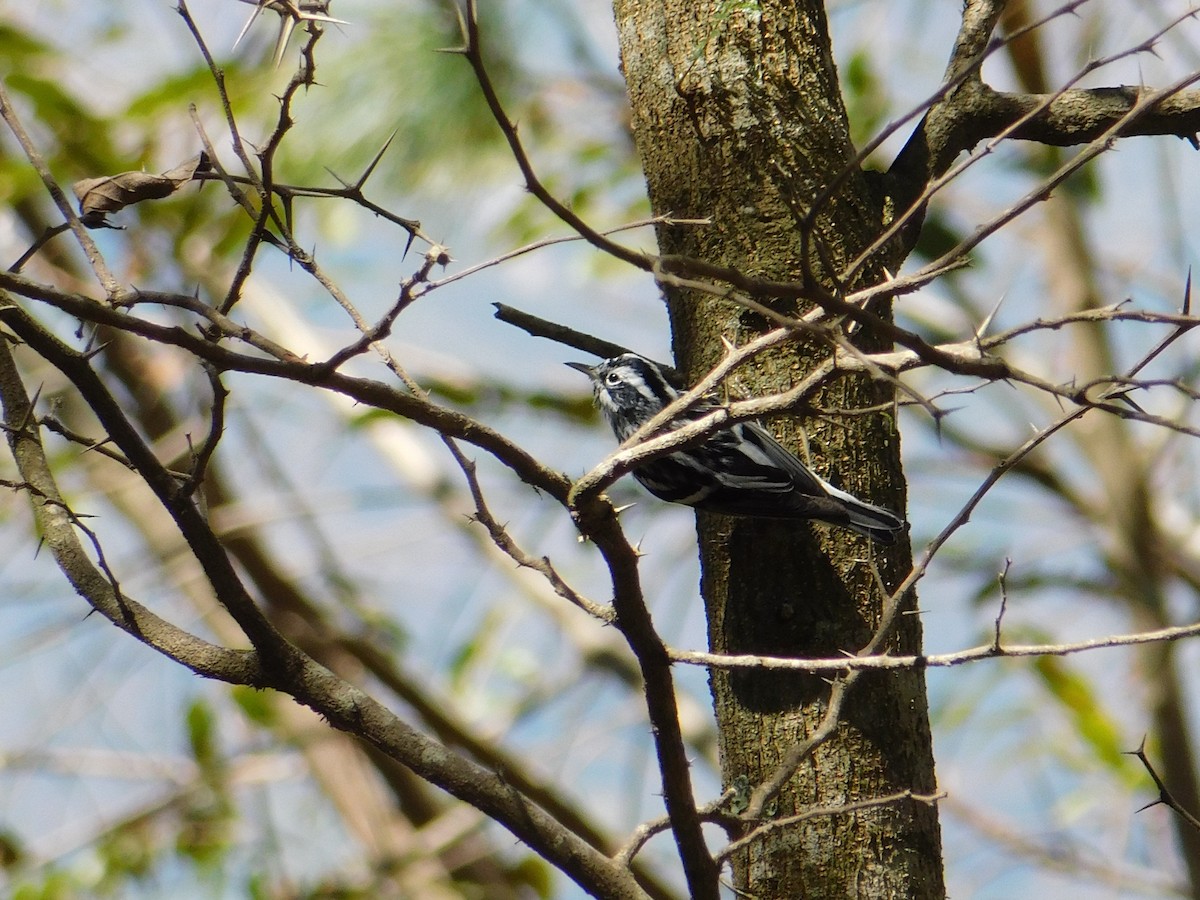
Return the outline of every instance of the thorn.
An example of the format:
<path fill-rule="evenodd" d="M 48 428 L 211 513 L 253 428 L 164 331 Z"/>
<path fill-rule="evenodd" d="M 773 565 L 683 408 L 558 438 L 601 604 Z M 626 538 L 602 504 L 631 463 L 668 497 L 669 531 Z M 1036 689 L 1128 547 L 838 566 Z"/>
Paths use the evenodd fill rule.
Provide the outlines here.
<path fill-rule="evenodd" d="M 1125 751 L 1120 751 L 1125 755 L 1130 755 L 1139 756 L 1143 755 L 1145 748 L 1147 736 L 1144 734 L 1139 745 L 1135 750 Z"/>
<path fill-rule="evenodd" d="M 364 171 L 356 183 L 355 187 L 360 190 L 363 186 L 385 154 L 398 133 L 398 129 L 393 131 L 373 158 Z"/>
<path fill-rule="evenodd" d="M 345 180 L 330 168 L 328 167 L 324 167 L 327 172 L 344 188 L 348 190 L 354 190 L 355 186 L 351 183 Z"/>
<path fill-rule="evenodd" d="M 339 19 L 323 14 L 307 12 L 300 13 L 300 19 L 304 21 L 311 21 L 325 24 L 340 25 L 344 25 L 348 26 L 352 24 L 348 21 Z"/>
<path fill-rule="evenodd" d="M 107 341 L 87 351 L 83 356 L 84 361 L 89 361 L 95 357 L 112 344 L 112 341 Z"/>
<path fill-rule="evenodd" d="M 254 10 L 234 42 L 232 49 L 236 49 L 238 45 L 242 40 L 263 9 L 265 5 L 259 1 L 256 5 Z"/>
<path fill-rule="evenodd" d="M 1134 387 L 1129 387 L 1112 395 L 1112 398 L 1125 404 L 1139 413 L 1145 415 L 1146 411 L 1132 399 L 1127 395 L 1135 389 Z"/>
<path fill-rule="evenodd" d="M 83 449 L 79 455 L 82 456 L 112 442 L 112 437 L 105 437 L 104 439 L 93 442 Z"/>
<path fill-rule="evenodd" d="M 28 409 L 20 424 L 13 430 L 17 434 L 23 434 L 28 426 L 31 419 L 36 421 L 35 412 L 36 405 L 40 397 L 44 384 L 39 385 L 33 396 L 30 400 Z"/>
<path fill-rule="evenodd" d="M 1183 315 L 1190 315 L 1191 295 L 1191 268 L 1189 265 L 1185 286 L 1183 309 Z"/>
<path fill-rule="evenodd" d="M 290 17 L 283 17 L 281 12 L 280 31 L 276 42 L 276 46 L 273 59 L 273 64 L 275 68 L 279 67 L 286 52 L 286 47 L 295 28 L 296 20 Z"/>
<path fill-rule="evenodd" d="M 983 320 L 975 332 L 975 337 L 978 342 L 981 339 L 990 327 L 993 321 L 995 316 L 1006 298 L 1006 294 L 1001 296 L 993 308 Z"/>

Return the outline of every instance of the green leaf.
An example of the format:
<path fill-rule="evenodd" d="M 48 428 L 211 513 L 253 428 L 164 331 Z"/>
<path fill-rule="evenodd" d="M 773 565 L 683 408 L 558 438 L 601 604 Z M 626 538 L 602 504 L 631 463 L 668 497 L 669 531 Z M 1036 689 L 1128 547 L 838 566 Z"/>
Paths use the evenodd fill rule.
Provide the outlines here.
<path fill-rule="evenodd" d="M 12 900 L 75 900 L 84 896 L 82 892 L 76 890 L 74 881 L 68 873 L 51 867 L 45 874 L 40 882 L 26 881 L 14 887 L 12 894 Z"/>
<path fill-rule="evenodd" d="M 534 890 L 537 896 L 549 899 L 553 893 L 554 881 L 551 867 L 542 860 L 534 856 L 526 856 L 512 870 L 512 878 L 518 884 L 523 884 Z"/>
<path fill-rule="evenodd" d="M 1128 757 L 1123 753 L 1128 747 L 1114 719 L 1107 713 L 1088 680 L 1072 670 L 1064 660 L 1058 657 L 1047 656 L 1034 659 L 1033 667 L 1047 693 L 1069 714 L 1078 735 L 1093 751 L 1095 758 L 1115 773 L 1128 773 Z"/>
<path fill-rule="evenodd" d="M 206 701 L 198 699 L 189 706 L 186 715 L 186 724 L 189 742 L 194 757 L 202 769 L 210 769 L 219 757 L 214 714 Z"/>
<path fill-rule="evenodd" d="M 889 109 L 889 101 L 885 84 L 877 75 L 873 66 L 871 54 L 864 49 L 855 53 L 844 68 L 843 88 L 847 112 L 851 125 L 851 136 L 854 143 L 860 146 L 868 142 L 883 125 Z"/>
<path fill-rule="evenodd" d="M 278 720 L 277 712 L 271 695 L 261 690 L 239 685 L 231 688 L 231 695 L 234 702 L 250 722 L 265 728 L 274 727 Z"/>

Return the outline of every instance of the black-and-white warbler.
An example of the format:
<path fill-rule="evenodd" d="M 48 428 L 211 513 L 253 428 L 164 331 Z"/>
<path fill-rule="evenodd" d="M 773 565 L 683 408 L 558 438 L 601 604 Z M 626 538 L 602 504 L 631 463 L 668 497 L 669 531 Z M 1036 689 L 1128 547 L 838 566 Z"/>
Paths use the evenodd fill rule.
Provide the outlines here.
<path fill-rule="evenodd" d="M 791 519 L 815 519 L 848 528 L 882 543 L 892 543 L 905 526 L 904 521 L 887 510 L 858 499 L 819 478 L 755 422 L 741 422 L 719 431 L 700 443 L 641 464 L 631 473 L 649 492 L 661 499 L 727 515 Z M 679 396 L 655 363 L 628 352 L 594 366 L 573 362 L 566 364 L 590 376 L 596 403 L 619 440 L 623 441 Z M 702 400 L 665 426 L 663 433 L 700 418 L 717 408 L 714 401 Z"/>

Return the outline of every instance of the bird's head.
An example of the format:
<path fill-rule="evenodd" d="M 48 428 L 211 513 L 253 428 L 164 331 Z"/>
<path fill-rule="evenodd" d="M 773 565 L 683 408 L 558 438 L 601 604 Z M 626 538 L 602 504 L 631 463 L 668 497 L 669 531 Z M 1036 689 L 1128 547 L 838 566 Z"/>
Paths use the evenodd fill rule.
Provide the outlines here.
<path fill-rule="evenodd" d="M 591 379 L 597 405 L 621 441 L 626 438 L 678 396 L 656 364 L 636 354 L 626 353 L 604 361 L 594 366 L 576 362 L 567 362 L 568 366 L 586 374 Z"/>

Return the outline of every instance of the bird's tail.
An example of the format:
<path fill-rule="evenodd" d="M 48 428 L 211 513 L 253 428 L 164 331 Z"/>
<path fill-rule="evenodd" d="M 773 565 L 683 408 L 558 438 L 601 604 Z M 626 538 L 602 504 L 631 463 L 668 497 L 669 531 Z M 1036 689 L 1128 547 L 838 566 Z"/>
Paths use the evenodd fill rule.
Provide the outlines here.
<path fill-rule="evenodd" d="M 883 544 L 893 544 L 906 527 L 905 521 L 890 511 L 858 499 L 851 495 L 825 482 L 824 487 L 831 497 L 839 502 L 846 516 L 846 520 L 838 523 Z"/>

